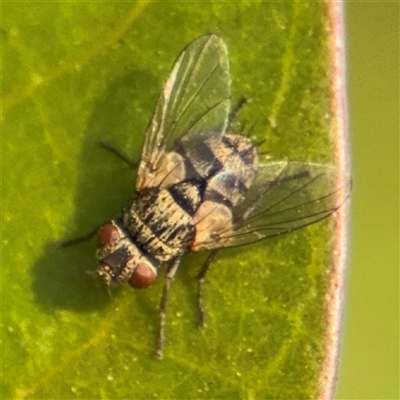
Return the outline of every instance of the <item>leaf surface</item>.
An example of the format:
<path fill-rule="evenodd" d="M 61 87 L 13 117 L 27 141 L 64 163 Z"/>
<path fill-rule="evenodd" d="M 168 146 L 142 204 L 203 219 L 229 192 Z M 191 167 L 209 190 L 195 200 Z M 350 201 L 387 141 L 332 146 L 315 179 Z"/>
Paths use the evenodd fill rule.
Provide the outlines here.
<path fill-rule="evenodd" d="M 231 67 L 233 102 L 245 94 L 252 100 L 241 116 L 245 132 L 254 125 L 252 133 L 258 140 L 266 139 L 260 150 L 276 160 L 333 162 L 335 137 L 332 104 L 329 16 L 327 4 L 304 2 L 209 2 L 179 3 L 145 2 L 79 2 L 3 3 L 3 112 L 2 159 L 3 167 L 2 260 L 3 398 L 33 399 L 144 398 L 315 398 L 321 391 L 321 381 L 327 354 L 329 305 L 326 300 L 332 283 L 333 223 L 324 222 L 295 233 L 242 248 L 221 251 L 207 278 L 205 289 L 207 327 L 202 332 L 196 327 L 195 276 L 207 254 L 188 254 L 173 284 L 167 318 L 167 337 L 164 361 L 158 362 L 152 358 L 157 334 L 158 306 L 162 288 L 162 278 L 149 290 L 135 291 L 126 286 L 113 291 L 111 300 L 103 284 L 84 272 L 96 269 L 93 240 L 55 252 L 45 250 L 49 241 L 80 236 L 118 214 L 134 195 L 135 173 L 98 146 L 99 139 L 111 140 L 136 160 L 162 84 L 179 51 L 195 37 L 211 31 L 221 36 L 228 44 Z"/>

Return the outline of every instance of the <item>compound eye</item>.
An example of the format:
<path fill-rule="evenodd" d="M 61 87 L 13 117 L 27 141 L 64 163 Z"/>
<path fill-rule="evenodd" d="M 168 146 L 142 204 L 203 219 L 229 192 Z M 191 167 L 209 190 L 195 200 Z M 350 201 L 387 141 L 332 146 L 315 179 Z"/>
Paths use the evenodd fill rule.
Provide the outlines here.
<path fill-rule="evenodd" d="M 157 275 L 153 269 L 148 265 L 144 263 L 140 263 L 135 269 L 132 274 L 129 280 L 130 285 L 135 288 L 146 288 L 150 286 L 155 280 Z"/>
<path fill-rule="evenodd" d="M 98 234 L 98 243 L 100 247 L 104 246 L 114 241 L 116 241 L 120 239 L 120 235 L 118 230 L 113 224 L 109 223 L 104 225 L 99 229 Z"/>

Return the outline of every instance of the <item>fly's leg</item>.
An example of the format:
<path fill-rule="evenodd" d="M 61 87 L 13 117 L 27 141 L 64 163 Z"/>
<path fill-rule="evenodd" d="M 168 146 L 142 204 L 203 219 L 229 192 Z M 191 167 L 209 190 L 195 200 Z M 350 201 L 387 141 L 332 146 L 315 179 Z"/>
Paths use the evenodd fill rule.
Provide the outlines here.
<path fill-rule="evenodd" d="M 95 236 L 99 229 L 99 227 L 96 227 L 96 228 L 85 235 L 77 238 L 61 241 L 63 240 L 59 241 L 52 242 L 48 245 L 48 249 L 51 250 L 56 250 L 62 248 L 67 247 L 87 241 L 91 239 Z"/>
<path fill-rule="evenodd" d="M 101 140 L 100 142 L 100 146 L 109 151 L 116 156 L 121 160 L 127 164 L 130 168 L 135 169 L 137 168 L 138 164 L 138 163 L 132 160 L 119 148 L 113 144 L 105 140 Z"/>
<path fill-rule="evenodd" d="M 205 326 L 205 314 L 203 296 L 203 287 L 205 279 L 205 276 L 211 264 L 214 260 L 218 251 L 219 250 L 212 250 L 205 261 L 197 277 L 198 289 L 197 296 L 198 322 L 199 327 L 202 328 Z"/>
<path fill-rule="evenodd" d="M 161 360 L 163 357 L 163 350 L 165 339 L 165 334 L 166 312 L 167 306 L 170 287 L 179 266 L 181 258 L 177 258 L 170 263 L 167 268 L 163 290 L 160 304 L 159 315 L 159 326 L 158 339 L 155 354 L 155 358 Z"/>
<path fill-rule="evenodd" d="M 238 102 L 234 108 L 231 111 L 228 117 L 228 125 L 227 123 L 228 129 L 229 129 L 233 123 L 235 123 L 237 120 L 238 116 L 246 104 L 247 104 L 251 101 L 245 96 L 243 96 Z"/>
<path fill-rule="evenodd" d="M 63 241 L 64 240 L 52 242 L 47 246 L 49 250 L 56 250 L 62 248 L 67 247 L 87 241 L 93 238 L 103 224 L 83 236 L 76 238 Z M 129 167 L 134 169 L 137 168 L 138 164 L 130 159 L 123 151 L 113 144 L 102 139 L 99 143 L 101 147 L 109 151 L 127 164 Z"/>

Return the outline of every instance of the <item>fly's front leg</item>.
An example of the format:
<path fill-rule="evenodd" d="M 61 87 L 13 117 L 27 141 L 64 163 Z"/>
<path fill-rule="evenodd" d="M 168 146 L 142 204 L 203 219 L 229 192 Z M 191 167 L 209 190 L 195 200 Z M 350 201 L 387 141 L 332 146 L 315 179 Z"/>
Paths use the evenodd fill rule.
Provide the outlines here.
<path fill-rule="evenodd" d="M 132 160 L 119 148 L 113 144 L 105 140 L 101 140 L 99 145 L 116 156 L 121 160 L 127 164 L 130 168 L 135 169 L 137 168 L 138 164 L 138 163 Z"/>
<path fill-rule="evenodd" d="M 57 250 L 62 248 L 67 247 L 87 241 L 91 239 L 95 236 L 98 231 L 100 227 L 96 227 L 96 228 L 85 235 L 77 238 L 67 240 L 63 240 L 52 242 L 48 245 L 48 249 L 51 250 Z"/>
<path fill-rule="evenodd" d="M 74 239 L 56 241 L 49 244 L 48 247 L 49 250 L 56 250 L 62 248 L 67 247 L 87 241 L 93 238 L 99 230 L 104 224 L 101 224 L 92 231 L 85 235 Z M 123 151 L 113 144 L 102 139 L 99 143 L 101 147 L 107 150 L 116 156 L 124 162 L 131 168 L 136 169 L 138 165 L 138 163 L 130 159 Z"/>
<path fill-rule="evenodd" d="M 160 304 L 159 315 L 159 328 L 157 345 L 155 355 L 156 358 L 161 360 L 163 357 L 163 350 L 165 338 L 165 330 L 166 312 L 167 306 L 170 287 L 179 266 L 181 259 L 180 257 L 170 263 L 167 268 L 163 290 Z"/>
<path fill-rule="evenodd" d="M 199 327 L 203 328 L 205 325 L 205 314 L 203 296 L 203 287 L 205 279 L 205 276 L 211 264 L 214 260 L 218 251 L 219 250 L 212 250 L 205 261 L 197 277 L 198 286 L 197 297 L 198 321 Z"/>

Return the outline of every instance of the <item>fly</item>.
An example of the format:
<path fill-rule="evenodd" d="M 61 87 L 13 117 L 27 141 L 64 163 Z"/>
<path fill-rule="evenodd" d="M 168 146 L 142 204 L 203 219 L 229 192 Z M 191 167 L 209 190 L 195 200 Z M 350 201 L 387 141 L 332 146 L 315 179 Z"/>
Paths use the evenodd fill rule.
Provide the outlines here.
<path fill-rule="evenodd" d="M 97 272 L 109 286 L 126 282 L 136 288 L 148 288 L 157 277 L 161 264 L 167 264 L 165 280 L 160 306 L 158 338 L 155 357 L 162 359 L 165 336 L 165 323 L 169 290 L 183 255 L 190 251 L 211 251 L 198 276 L 198 307 L 200 327 L 204 325 L 203 288 L 204 278 L 218 249 L 249 244 L 267 238 L 284 234 L 310 225 L 326 218 L 339 209 L 349 195 L 351 187 L 350 178 L 333 167 L 319 164 L 289 161 L 261 162 L 258 156 L 257 147 L 249 138 L 230 132 L 231 115 L 230 110 L 230 76 L 227 46 L 217 35 L 211 34 L 199 37 L 185 47 L 178 57 L 165 83 L 146 133 L 137 175 L 136 198 L 120 216 L 105 224 L 98 231 L 99 247 L 96 254 L 99 265 Z M 111 150 L 123 158 L 118 152 Z"/>

